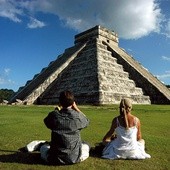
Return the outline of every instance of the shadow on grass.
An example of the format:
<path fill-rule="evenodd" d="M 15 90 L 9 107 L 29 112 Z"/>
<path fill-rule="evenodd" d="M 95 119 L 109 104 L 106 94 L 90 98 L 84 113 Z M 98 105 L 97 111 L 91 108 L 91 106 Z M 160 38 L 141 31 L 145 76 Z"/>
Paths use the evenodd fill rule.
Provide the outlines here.
<path fill-rule="evenodd" d="M 28 164 L 33 165 L 33 164 L 37 165 L 37 164 L 41 165 L 45 165 L 49 166 L 51 164 L 47 164 L 41 159 L 40 154 L 39 152 L 32 152 L 32 153 L 16 151 L 8 150 L 4 150 L 0 149 L 0 162 L 3 163 L 13 163 Z M 100 154 L 95 152 L 93 151 L 95 150 L 91 150 L 90 155 L 90 157 L 94 157 L 99 158 L 101 159 Z M 63 165 L 56 165 L 59 166 L 65 166 Z M 1 153 L 5 152 L 4 153 L 4 154 Z M 8 154 L 9 153 L 11 154 Z"/>
<path fill-rule="evenodd" d="M 14 163 L 29 164 L 37 164 L 46 165 L 43 161 L 40 156 L 40 153 L 37 152 L 33 153 L 25 153 L 16 151 L 4 150 L 0 150 L 1 153 L 4 152 L 4 154 L 1 154 L 0 157 L 0 162 L 3 163 Z M 6 154 L 9 153 L 11 154 Z"/>

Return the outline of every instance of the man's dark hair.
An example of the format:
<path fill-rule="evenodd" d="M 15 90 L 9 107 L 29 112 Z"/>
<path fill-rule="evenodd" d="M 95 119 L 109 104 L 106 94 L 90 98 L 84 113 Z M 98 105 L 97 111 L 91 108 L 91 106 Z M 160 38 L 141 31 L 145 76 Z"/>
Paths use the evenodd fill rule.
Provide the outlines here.
<path fill-rule="evenodd" d="M 74 102 L 74 96 L 71 91 L 65 91 L 61 92 L 59 97 L 59 101 L 61 105 L 62 106 L 66 108 L 67 107 L 71 106 Z"/>

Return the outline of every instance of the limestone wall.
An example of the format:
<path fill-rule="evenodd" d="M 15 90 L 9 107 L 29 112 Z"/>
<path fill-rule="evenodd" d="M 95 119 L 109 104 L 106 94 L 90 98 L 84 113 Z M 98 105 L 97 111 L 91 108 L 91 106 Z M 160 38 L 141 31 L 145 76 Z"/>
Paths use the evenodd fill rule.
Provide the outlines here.
<path fill-rule="evenodd" d="M 49 64 L 47 68 L 43 68 L 41 72 L 40 73 L 35 75 L 33 79 L 28 81 L 27 82 L 25 86 L 19 89 L 15 96 L 11 98 L 10 103 L 15 102 L 17 98 L 18 99 L 19 99 L 26 102 L 28 104 L 36 103 L 37 97 L 39 100 L 39 97 L 51 84 L 57 77 L 62 70 L 69 65 L 69 64 L 76 56 L 78 52 L 82 50 L 83 47 L 84 49 L 85 44 L 81 44 L 65 50 L 65 54 L 64 52 L 63 55 L 61 55 L 54 61 Z"/>
<path fill-rule="evenodd" d="M 54 104 L 58 102 L 59 93 L 62 91 L 67 89 L 73 91 L 77 100 L 77 102 L 83 104 L 87 103 L 94 104 L 108 104 L 119 103 L 122 97 L 127 97 L 132 99 L 133 103 L 137 103 L 150 104 L 149 96 L 144 96 L 141 88 L 138 88 L 133 80 L 129 79 L 129 75 L 128 72 L 124 71 L 122 65 L 118 64 L 116 58 L 112 56 L 112 52 L 108 51 L 106 46 L 102 44 L 101 40 L 97 38 L 91 39 L 87 42 L 86 46 L 74 59 L 67 68 L 62 71 L 58 77 L 41 96 L 41 103 Z"/>
<path fill-rule="evenodd" d="M 123 65 L 124 69 L 129 72 L 129 74 L 130 78 L 134 80 L 137 86 L 142 88 L 145 95 L 151 96 L 150 97 L 151 103 L 154 104 L 170 104 L 170 92 L 167 87 L 163 84 L 155 77 L 149 72 L 140 64 L 136 61 L 129 55 L 123 50 L 115 46 L 111 46 L 110 44 L 104 42 L 102 43 L 107 44 L 108 50 L 111 51 L 113 56 L 115 56 L 120 64 Z"/>
<path fill-rule="evenodd" d="M 100 44 L 100 46 L 98 46 L 98 76 L 99 82 L 100 100 L 102 104 L 106 104 L 119 103 L 122 97 L 123 98 L 130 98 L 133 102 L 134 103 L 138 103 L 149 104 L 150 102 L 149 96 L 144 96 L 141 88 L 137 87 L 136 86 L 135 82 L 131 79 L 129 77 L 129 73 L 125 71 L 124 70 L 123 66 L 117 63 L 117 59 L 113 56 L 111 51 L 107 50 L 106 46 L 102 44 L 101 40 L 98 40 L 98 44 Z"/>
<path fill-rule="evenodd" d="M 42 101 L 43 103 L 52 104 L 57 103 L 58 101 L 58 97 L 60 92 L 67 89 L 73 91 L 76 97 L 78 103 L 98 103 L 98 87 L 97 68 L 96 47 L 93 45 L 95 44 L 87 43 L 86 47 L 82 50 L 80 54 L 77 55 L 67 68 L 63 70 L 53 84 L 41 95 Z"/>

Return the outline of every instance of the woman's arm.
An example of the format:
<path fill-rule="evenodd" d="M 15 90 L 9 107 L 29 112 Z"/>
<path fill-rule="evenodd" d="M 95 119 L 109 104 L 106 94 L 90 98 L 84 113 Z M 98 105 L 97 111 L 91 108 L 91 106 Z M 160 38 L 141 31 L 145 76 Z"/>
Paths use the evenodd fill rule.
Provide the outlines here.
<path fill-rule="evenodd" d="M 111 125 L 110 129 L 106 134 L 103 139 L 103 144 L 105 144 L 111 141 L 111 139 L 115 130 L 117 126 L 117 123 L 116 118 L 114 118 Z"/>
<path fill-rule="evenodd" d="M 140 120 L 137 118 L 137 130 L 138 128 L 137 135 L 137 141 L 141 140 L 142 139 L 141 126 Z"/>

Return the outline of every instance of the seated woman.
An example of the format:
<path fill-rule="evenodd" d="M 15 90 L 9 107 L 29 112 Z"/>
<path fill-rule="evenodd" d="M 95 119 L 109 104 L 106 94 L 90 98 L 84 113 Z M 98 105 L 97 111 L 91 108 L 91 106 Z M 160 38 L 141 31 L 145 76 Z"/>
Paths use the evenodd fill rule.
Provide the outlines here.
<path fill-rule="evenodd" d="M 114 118 L 112 122 L 110 130 L 107 132 L 103 139 L 103 143 L 105 146 L 102 153 L 102 158 L 109 159 L 141 159 L 150 158 L 151 156 L 145 152 L 145 143 L 143 139 L 142 140 L 140 120 L 138 118 L 131 114 L 132 106 L 131 101 L 128 99 L 122 99 L 120 103 L 120 115 Z"/>

